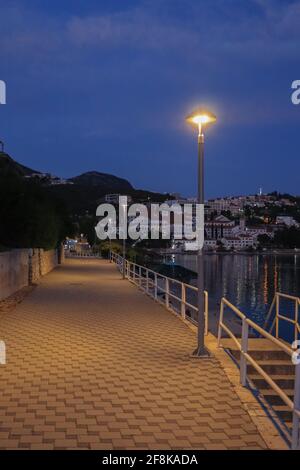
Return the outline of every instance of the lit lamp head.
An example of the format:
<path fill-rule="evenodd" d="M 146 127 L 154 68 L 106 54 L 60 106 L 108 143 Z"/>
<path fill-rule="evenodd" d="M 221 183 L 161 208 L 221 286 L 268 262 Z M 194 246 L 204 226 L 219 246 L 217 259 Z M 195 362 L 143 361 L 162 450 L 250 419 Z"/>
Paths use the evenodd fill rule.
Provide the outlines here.
<path fill-rule="evenodd" d="M 210 125 L 216 122 L 216 116 L 212 113 L 202 108 L 197 108 L 195 111 L 186 117 L 186 121 L 193 126 L 198 128 L 199 132 L 199 135 L 203 134 L 202 133 L 202 128 L 205 126 Z"/>

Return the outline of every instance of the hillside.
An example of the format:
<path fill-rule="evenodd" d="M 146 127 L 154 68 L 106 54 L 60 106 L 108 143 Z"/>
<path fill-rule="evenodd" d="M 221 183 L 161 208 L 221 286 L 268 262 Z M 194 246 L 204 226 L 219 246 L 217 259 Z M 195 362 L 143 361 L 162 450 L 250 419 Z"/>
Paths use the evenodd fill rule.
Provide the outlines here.
<path fill-rule="evenodd" d="M 79 186 L 97 187 L 101 189 L 106 192 L 126 192 L 134 190 L 133 186 L 126 180 L 109 174 L 101 173 L 97 171 L 90 171 L 69 179 L 67 180 Z"/>
<path fill-rule="evenodd" d="M 167 194 L 155 193 L 144 190 L 137 190 L 125 179 L 112 175 L 96 171 L 90 171 L 74 177 L 64 180 L 29 168 L 22 165 L 13 159 L 6 153 L 0 152 L 0 175 L 11 174 L 21 177 L 25 177 L 29 182 L 34 181 L 40 183 L 56 199 L 60 199 L 71 216 L 83 215 L 88 213 L 95 214 L 96 209 L 102 199 L 106 194 L 113 193 L 130 195 L 135 202 L 149 201 L 162 202 L 171 196 Z"/>
<path fill-rule="evenodd" d="M 13 173 L 20 176 L 30 176 L 35 173 L 41 173 L 39 172 L 31 169 L 17 162 L 11 158 L 8 154 L 4 152 L 0 152 L 0 171 L 2 174 L 6 172 Z"/>

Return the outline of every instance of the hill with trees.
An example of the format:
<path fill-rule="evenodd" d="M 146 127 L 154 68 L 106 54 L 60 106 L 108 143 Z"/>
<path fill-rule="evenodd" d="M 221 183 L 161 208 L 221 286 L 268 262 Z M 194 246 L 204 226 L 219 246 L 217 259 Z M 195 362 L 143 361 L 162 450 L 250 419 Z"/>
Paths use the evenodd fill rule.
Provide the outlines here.
<path fill-rule="evenodd" d="M 131 196 L 134 202 L 152 201 L 161 202 L 172 196 L 141 190 L 137 190 L 125 179 L 109 174 L 92 171 L 64 180 L 52 175 L 29 168 L 17 162 L 6 153 L 0 151 L 0 247 L 22 247 L 53 248 L 67 236 L 71 237 L 75 234 L 82 233 L 88 233 L 90 239 L 94 239 L 94 228 L 97 222 L 96 217 L 96 209 L 106 194 L 113 193 Z"/>

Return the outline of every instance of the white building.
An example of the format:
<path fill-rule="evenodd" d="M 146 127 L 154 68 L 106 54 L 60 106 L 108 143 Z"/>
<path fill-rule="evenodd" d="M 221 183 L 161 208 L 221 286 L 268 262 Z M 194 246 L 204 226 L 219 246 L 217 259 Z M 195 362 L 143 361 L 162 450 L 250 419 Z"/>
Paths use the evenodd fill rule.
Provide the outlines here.
<path fill-rule="evenodd" d="M 225 237 L 225 238 L 230 237 L 234 234 L 233 230 L 235 226 L 235 222 L 222 215 L 216 217 L 211 221 L 205 222 L 205 229 L 206 239 L 210 239 L 219 240 Z"/>
<path fill-rule="evenodd" d="M 207 202 L 207 206 L 208 206 L 210 211 L 213 212 L 217 212 L 217 214 L 221 214 L 222 211 L 228 211 L 230 207 L 231 203 L 232 202 L 228 199 L 222 198 L 221 199 L 217 199 L 211 200 Z"/>
<path fill-rule="evenodd" d="M 112 204 L 119 204 L 119 198 L 122 196 L 126 196 L 127 198 L 127 202 L 130 203 L 131 203 L 132 199 L 131 196 L 127 195 L 115 194 L 106 194 L 104 200 L 105 198 L 105 202 Z"/>
<path fill-rule="evenodd" d="M 291 216 L 281 215 L 283 216 L 277 216 L 276 219 L 276 224 L 279 225 L 284 225 L 288 227 L 299 227 L 299 225 L 293 217 Z"/>
<path fill-rule="evenodd" d="M 222 239 L 222 243 L 226 249 L 232 249 L 239 250 L 251 248 L 255 248 L 256 246 L 256 241 L 254 237 L 245 235 L 239 235 L 241 236 L 226 238 Z"/>

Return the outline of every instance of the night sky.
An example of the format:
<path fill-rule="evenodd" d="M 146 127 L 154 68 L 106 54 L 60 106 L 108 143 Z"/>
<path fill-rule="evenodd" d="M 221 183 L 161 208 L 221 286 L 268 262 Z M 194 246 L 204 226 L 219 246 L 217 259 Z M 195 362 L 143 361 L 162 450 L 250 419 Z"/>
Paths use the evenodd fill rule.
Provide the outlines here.
<path fill-rule="evenodd" d="M 261 185 L 265 192 L 275 189 L 300 194 L 300 107 L 291 103 L 291 82 L 300 78 L 300 0 L 152 0 L 148 1 L 110 0 L 40 0 L 0 1 L 0 79 L 7 83 L 7 104 L 0 107 L 0 139 L 5 141 L 7 152 L 20 162 L 36 169 L 68 178 L 92 169 L 127 178 L 135 187 L 163 192 L 170 191 L 193 196 L 196 192 L 197 135 L 184 123 L 184 117 L 199 104 L 206 104 L 218 117 L 218 121 L 206 134 L 206 197 L 235 194 L 256 193 Z"/>

